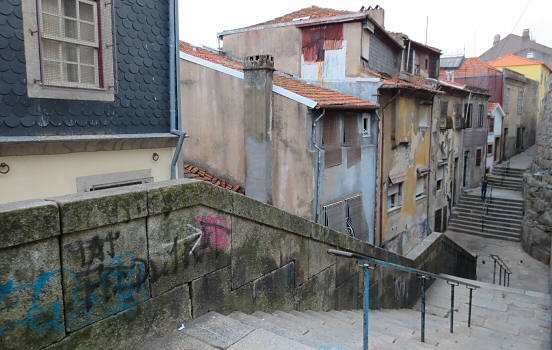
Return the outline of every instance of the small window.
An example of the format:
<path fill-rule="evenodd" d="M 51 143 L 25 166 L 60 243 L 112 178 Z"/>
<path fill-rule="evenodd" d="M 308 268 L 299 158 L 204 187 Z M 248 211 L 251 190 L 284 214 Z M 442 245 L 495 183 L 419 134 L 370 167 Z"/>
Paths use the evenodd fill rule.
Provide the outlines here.
<path fill-rule="evenodd" d="M 463 115 L 463 105 L 461 103 L 457 103 L 459 104 L 456 104 L 456 117 L 462 117 Z"/>
<path fill-rule="evenodd" d="M 488 127 L 489 133 L 494 133 L 494 123 L 495 119 L 492 117 L 490 117 L 488 121 Z"/>
<path fill-rule="evenodd" d="M 491 144 L 490 143 L 487 147 L 487 157 L 491 157 L 493 152 L 493 145 Z"/>
<path fill-rule="evenodd" d="M 477 149 L 476 152 L 476 166 L 481 166 L 482 151 L 481 149 Z"/>
<path fill-rule="evenodd" d="M 504 110 L 506 113 L 509 112 L 510 93 L 510 88 L 506 88 L 505 93 Z"/>
<path fill-rule="evenodd" d="M 427 127 L 429 126 L 430 112 L 430 106 L 426 105 L 420 105 L 419 108 L 419 127 Z"/>
<path fill-rule="evenodd" d="M 484 119 L 485 115 L 484 106 L 485 108 L 484 104 L 479 104 L 478 124 L 478 127 L 483 127 L 484 123 Z"/>
<path fill-rule="evenodd" d="M 416 194 L 415 199 L 420 199 L 426 196 L 425 195 L 426 176 L 419 176 L 421 177 L 417 177 L 416 190 Z"/>
<path fill-rule="evenodd" d="M 443 181 L 444 175 L 444 166 L 438 166 L 437 172 L 436 175 L 436 190 L 441 190 L 442 188 Z"/>
<path fill-rule="evenodd" d="M 441 116 L 447 116 L 448 114 L 448 101 L 441 101 Z"/>
<path fill-rule="evenodd" d="M 518 114 L 522 114 L 524 105 L 524 91 L 522 90 L 520 90 L 518 96 Z"/>
<path fill-rule="evenodd" d="M 401 202 L 401 195 L 402 185 L 403 184 L 399 183 L 398 184 L 394 184 L 388 187 L 388 210 L 392 210 L 397 209 L 401 207 L 400 200 Z"/>
<path fill-rule="evenodd" d="M 362 124 L 363 128 L 362 133 L 363 137 L 369 137 L 371 134 L 371 119 L 370 114 L 366 113 L 363 113 L 362 116 Z"/>
<path fill-rule="evenodd" d="M 427 57 L 425 60 L 425 70 L 428 71 L 429 69 L 429 60 Z"/>
<path fill-rule="evenodd" d="M 532 59 L 534 58 L 534 53 L 532 52 L 527 52 L 527 58 Z"/>

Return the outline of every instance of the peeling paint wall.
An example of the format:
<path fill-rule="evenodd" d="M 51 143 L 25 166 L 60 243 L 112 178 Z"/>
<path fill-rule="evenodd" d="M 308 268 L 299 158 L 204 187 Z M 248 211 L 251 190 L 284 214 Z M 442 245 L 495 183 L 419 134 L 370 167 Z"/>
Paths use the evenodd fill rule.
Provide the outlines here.
<path fill-rule="evenodd" d="M 382 240 L 386 248 L 399 254 L 405 254 L 413 248 L 431 232 L 427 224 L 428 196 L 416 199 L 417 173 L 417 168 L 421 166 L 429 166 L 430 142 L 430 128 L 425 126 L 419 127 L 419 109 L 421 100 L 413 95 L 406 94 L 397 97 L 385 110 L 384 126 L 385 130 L 383 176 L 384 186 L 382 199 L 382 223 L 383 235 Z M 399 207 L 391 211 L 388 208 L 388 189 L 391 184 L 388 176 L 405 172 L 407 178 L 401 185 Z M 404 143 L 393 142 L 393 134 L 397 135 L 397 127 L 403 135 L 409 135 L 409 142 L 403 137 Z M 394 96 L 395 92 L 390 92 L 382 96 L 381 106 L 383 106 Z M 427 191 L 427 178 L 426 180 L 426 193 Z"/>
<path fill-rule="evenodd" d="M 245 56 L 261 54 L 269 54 L 274 57 L 275 69 L 279 71 L 299 76 L 301 75 L 301 65 L 302 39 L 301 30 L 294 26 L 286 26 L 261 30 L 257 30 L 224 36 L 223 41 L 223 49 L 230 54 L 239 59 L 245 58 Z"/>

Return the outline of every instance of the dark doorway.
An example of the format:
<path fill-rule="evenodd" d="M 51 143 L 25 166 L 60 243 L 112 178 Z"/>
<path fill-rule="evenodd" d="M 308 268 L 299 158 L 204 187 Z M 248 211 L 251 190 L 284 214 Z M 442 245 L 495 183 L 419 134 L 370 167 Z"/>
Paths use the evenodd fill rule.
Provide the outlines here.
<path fill-rule="evenodd" d="M 470 153 L 470 151 L 465 151 L 464 155 L 463 174 L 463 187 L 467 187 L 467 167 L 469 159 Z"/>
<path fill-rule="evenodd" d="M 522 130 L 519 126 L 517 129 L 516 140 L 516 149 L 520 149 L 521 148 Z"/>
<path fill-rule="evenodd" d="M 453 195 L 452 202 L 453 207 L 456 204 L 457 200 L 456 201 L 457 191 L 457 179 L 459 178 L 458 175 L 458 167 L 459 159 L 457 156 L 454 161 L 454 174 L 452 190 L 453 191 L 452 194 Z"/>
<path fill-rule="evenodd" d="M 441 231 L 442 227 L 442 209 L 440 209 L 435 212 L 435 217 L 434 232 L 442 232 L 444 231 Z"/>

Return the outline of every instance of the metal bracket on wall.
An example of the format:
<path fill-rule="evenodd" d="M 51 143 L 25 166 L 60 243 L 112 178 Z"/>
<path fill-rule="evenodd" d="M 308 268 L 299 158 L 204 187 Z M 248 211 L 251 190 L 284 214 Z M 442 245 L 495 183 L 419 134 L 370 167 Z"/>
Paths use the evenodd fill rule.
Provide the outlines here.
<path fill-rule="evenodd" d="M 9 173 L 10 169 L 9 165 L 6 163 L 2 162 L 1 164 L 0 162 L 0 174 L 5 174 Z M 5 169 L 7 170 L 4 170 Z"/>

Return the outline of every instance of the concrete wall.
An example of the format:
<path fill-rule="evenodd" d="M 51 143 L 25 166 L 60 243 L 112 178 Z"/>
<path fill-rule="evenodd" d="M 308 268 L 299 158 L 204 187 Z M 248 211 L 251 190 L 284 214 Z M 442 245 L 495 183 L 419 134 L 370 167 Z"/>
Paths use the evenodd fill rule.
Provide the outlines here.
<path fill-rule="evenodd" d="M 271 54 L 274 58 L 276 70 L 295 75 L 300 77 L 301 71 L 302 37 L 300 28 L 293 26 L 282 27 L 260 30 L 254 30 L 247 32 L 223 36 L 223 50 L 239 59 L 243 59 L 245 56 L 263 54 Z"/>
<path fill-rule="evenodd" d="M 464 169 L 464 156 L 466 151 L 469 151 L 469 156 L 466 168 L 466 184 L 465 188 L 473 188 L 478 187 L 483 180 L 485 173 L 488 130 L 488 122 L 487 118 L 488 110 L 488 98 L 484 95 L 472 94 L 470 102 L 473 106 L 472 121 L 472 127 L 463 130 L 463 146 L 459 161 L 461 169 Z M 483 105 L 484 114 L 482 127 L 478 127 L 478 119 L 479 105 Z M 480 166 L 476 166 L 476 153 L 477 149 L 481 149 L 481 162 Z"/>
<path fill-rule="evenodd" d="M 552 91 L 549 91 L 546 96 L 544 113 L 542 118 L 539 123 L 535 153 L 532 166 L 529 173 L 524 174 L 523 190 L 524 200 L 524 217 L 522 221 L 522 227 L 521 240 L 523 249 L 529 254 L 542 262 L 549 263 L 551 258 L 552 208 L 549 206 L 552 201 L 552 176 L 551 172 L 552 166 Z"/>
<path fill-rule="evenodd" d="M 392 76 L 398 76 L 400 68 L 399 65 L 401 53 L 390 48 L 391 47 L 380 39 L 380 38 L 375 35 L 370 35 L 370 55 L 368 63 L 366 64 L 366 68 L 378 72 L 386 73 Z"/>
<path fill-rule="evenodd" d="M 329 248 L 343 249 L 406 266 L 423 268 L 436 273 L 451 273 L 467 278 L 475 278 L 476 258 L 443 235 L 432 235 L 407 258 L 396 255 L 230 191 L 202 182 L 190 180 L 175 181 L 9 204 L 0 206 L 0 328 L 1 349 L 132 349 L 177 329 L 181 324 L 211 311 L 227 314 L 234 310 L 250 313 L 254 311 L 356 309 L 362 304 L 362 274 L 355 262 L 337 258 L 326 253 Z M 371 307 L 410 307 L 419 297 L 420 284 L 417 276 L 378 267 L 371 276 Z"/>

